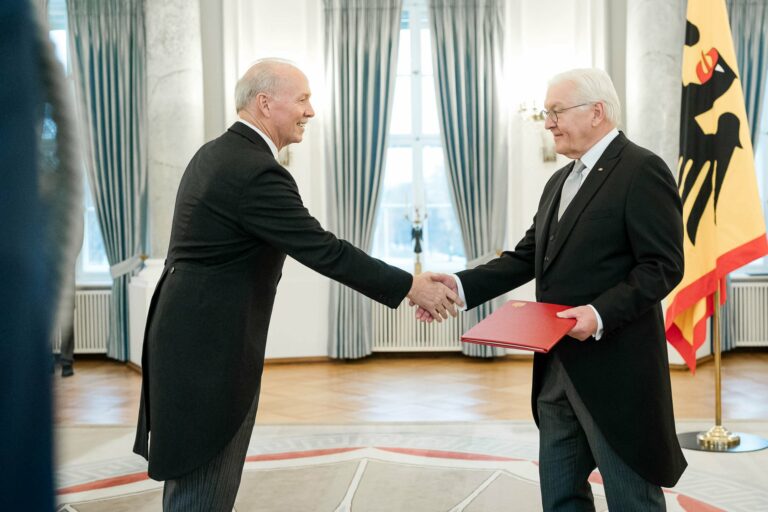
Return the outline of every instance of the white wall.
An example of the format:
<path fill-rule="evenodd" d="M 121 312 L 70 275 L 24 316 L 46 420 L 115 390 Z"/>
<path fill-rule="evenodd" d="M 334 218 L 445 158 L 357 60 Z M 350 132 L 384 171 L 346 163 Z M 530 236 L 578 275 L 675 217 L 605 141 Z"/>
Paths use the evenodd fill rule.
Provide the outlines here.
<path fill-rule="evenodd" d="M 227 126 L 236 119 L 233 94 L 236 81 L 252 63 L 261 58 L 276 57 L 291 60 L 308 75 L 313 95 L 311 100 L 317 116 L 309 123 L 303 142 L 289 147 L 290 157 L 289 170 L 296 180 L 304 202 L 311 213 L 324 225 L 326 217 L 326 188 L 323 140 L 323 100 L 322 3 L 315 0 L 285 0 L 271 3 L 265 13 L 264 3 L 245 0 L 223 0 L 223 50 L 224 108 Z M 278 290 L 268 338 L 267 358 L 327 356 L 328 350 L 329 280 L 288 258 Z"/>
<path fill-rule="evenodd" d="M 512 111 L 509 141 L 509 215 L 507 248 L 512 249 L 531 225 L 543 187 L 555 171 L 570 161 L 558 154 L 556 162 L 544 162 L 542 158 L 542 145 L 552 137 L 543 127 L 543 121 L 533 121 L 517 113 L 521 103 L 542 110 L 548 79 L 556 73 L 576 67 L 604 66 L 606 57 L 604 40 L 605 28 L 604 2 L 595 0 L 581 0 L 565 2 L 557 0 L 522 0 L 509 3 L 506 15 L 506 41 L 505 84 L 503 88 L 509 100 L 508 108 Z M 534 300 L 535 288 L 532 282 L 508 294 L 511 299 Z"/>

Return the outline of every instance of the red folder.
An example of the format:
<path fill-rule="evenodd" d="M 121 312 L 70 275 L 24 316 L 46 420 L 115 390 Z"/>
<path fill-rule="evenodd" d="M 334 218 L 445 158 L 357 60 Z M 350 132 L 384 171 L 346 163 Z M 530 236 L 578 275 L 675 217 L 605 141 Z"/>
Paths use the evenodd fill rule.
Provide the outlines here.
<path fill-rule="evenodd" d="M 546 353 L 575 326 L 576 320 L 556 317 L 556 313 L 572 308 L 571 306 L 525 301 L 509 301 L 466 332 L 461 338 L 462 342 L 474 343 Z"/>

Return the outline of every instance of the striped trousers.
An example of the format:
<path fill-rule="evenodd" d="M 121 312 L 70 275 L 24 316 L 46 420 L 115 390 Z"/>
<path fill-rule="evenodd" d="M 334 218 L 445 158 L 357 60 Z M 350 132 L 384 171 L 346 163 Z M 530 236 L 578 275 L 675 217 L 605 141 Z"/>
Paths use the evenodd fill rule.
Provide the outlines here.
<path fill-rule="evenodd" d="M 543 509 L 547 512 L 568 512 L 595 511 L 592 492 L 588 479 L 592 471 L 597 467 L 602 478 L 610 511 L 658 512 L 667 510 L 661 487 L 650 483 L 640 476 L 622 460 L 605 439 L 581 400 L 559 358 L 553 353 L 546 370 L 543 387 L 537 399 L 537 410 L 539 418 L 540 438 L 539 469 Z"/>
<path fill-rule="evenodd" d="M 252 405 L 242 424 L 232 439 L 212 460 L 180 478 L 165 481 L 163 493 L 163 512 L 232 512 L 239 487 L 246 455 L 255 421 L 258 402 L 258 391 Z"/>

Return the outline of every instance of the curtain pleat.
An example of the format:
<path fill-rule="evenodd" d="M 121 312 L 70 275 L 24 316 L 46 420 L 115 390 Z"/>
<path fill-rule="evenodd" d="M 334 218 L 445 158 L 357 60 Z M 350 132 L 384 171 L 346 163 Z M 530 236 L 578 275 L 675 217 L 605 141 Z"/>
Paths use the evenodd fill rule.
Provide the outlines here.
<path fill-rule="evenodd" d="M 324 0 L 325 32 L 325 62 L 329 103 L 326 116 L 326 162 L 329 172 L 329 227 L 335 234 L 366 251 L 370 250 L 386 148 L 386 140 L 394 88 L 401 5 L 401 0 Z M 331 297 L 329 353 L 332 358 L 355 359 L 370 355 L 372 346 L 371 335 L 370 300 L 339 283 L 331 282 Z"/>
<path fill-rule="evenodd" d="M 759 137 L 760 121 L 762 117 L 763 101 L 766 91 L 768 76 L 768 3 L 764 0 L 727 0 L 728 14 L 740 78 L 744 94 L 747 117 L 749 124 L 753 149 Z M 722 352 L 728 351 L 734 348 L 733 323 L 731 319 L 733 314 L 732 301 L 723 310 L 721 326 Z M 729 276 L 726 281 L 726 292 L 728 297 L 732 296 L 732 284 Z"/>
<path fill-rule="evenodd" d="M 147 226 L 146 101 L 146 62 L 144 0 L 67 0 L 67 7 L 74 74 L 87 146 L 86 167 L 113 280 L 109 338 L 107 342 L 107 356 L 123 361 L 128 360 L 128 311 L 127 286 L 131 276 L 140 264 L 146 243 Z"/>
<path fill-rule="evenodd" d="M 757 142 L 764 96 L 766 91 L 766 82 L 768 78 L 768 3 L 764 0 L 727 0 L 728 13 L 740 77 L 744 94 L 747 114 L 753 146 Z"/>
<path fill-rule="evenodd" d="M 504 2 L 500 0 L 429 0 L 429 11 L 438 104 L 442 140 L 449 174 L 449 184 L 461 231 L 469 268 L 490 260 L 503 245 L 506 228 L 507 157 L 504 147 L 505 119 L 498 91 L 502 68 Z M 503 353 L 503 349 L 473 344 L 463 344 L 464 354 L 477 357 L 494 357 Z M 466 313 L 467 327 L 471 327 L 493 310 L 495 303 L 491 301 Z"/>

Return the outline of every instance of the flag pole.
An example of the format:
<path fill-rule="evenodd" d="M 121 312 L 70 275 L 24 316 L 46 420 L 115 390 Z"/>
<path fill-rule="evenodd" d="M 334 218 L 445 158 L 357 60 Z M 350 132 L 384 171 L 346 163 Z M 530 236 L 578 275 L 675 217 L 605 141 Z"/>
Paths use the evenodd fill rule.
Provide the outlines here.
<path fill-rule="evenodd" d="M 757 185 L 749 130 L 742 130 L 749 125 L 725 0 L 714 0 L 710 2 L 692 1 L 687 2 L 685 43 L 683 53 L 681 118 L 678 180 L 683 207 L 685 272 L 679 289 L 673 290 L 670 306 L 675 318 L 668 319 L 667 334 L 671 343 L 681 352 L 691 368 L 695 368 L 696 349 L 704 342 L 699 326 L 712 316 L 711 340 L 715 364 L 715 426 L 704 432 L 688 432 L 677 435 L 682 448 L 713 452 L 745 452 L 768 448 L 768 441 L 756 435 L 730 432 L 722 426 L 721 377 L 721 337 L 720 328 L 722 287 L 727 274 L 768 253 L 768 240 Z M 697 118 L 705 114 L 718 121 L 717 134 L 705 134 Z M 704 183 L 697 177 L 708 167 L 710 183 Z M 732 190 L 729 196 L 717 194 L 725 180 L 730 184 L 721 191 Z M 707 232 L 698 238 L 711 241 L 696 245 L 696 235 L 699 230 Z M 728 118 L 731 128 L 720 130 L 719 123 Z M 714 73 L 715 69 L 728 69 L 728 73 Z M 701 287 L 701 283 L 714 284 L 713 288 Z M 732 210 L 740 213 L 734 216 L 728 213 Z"/>
<path fill-rule="evenodd" d="M 714 294 L 712 334 L 715 369 L 715 425 L 705 432 L 690 432 L 677 435 L 682 448 L 713 452 L 741 452 L 756 451 L 768 448 L 768 440 L 756 435 L 740 433 L 732 433 L 722 426 L 721 377 L 721 346 L 720 323 L 720 284 L 719 282 Z"/>
<path fill-rule="evenodd" d="M 723 451 L 740 445 L 740 436 L 730 432 L 722 426 L 721 378 L 721 343 L 720 320 L 720 283 L 718 283 L 713 299 L 714 304 L 712 333 L 713 341 L 713 347 L 715 366 L 715 425 L 705 433 L 699 433 L 697 436 L 697 442 L 699 446 L 708 451 Z"/>

